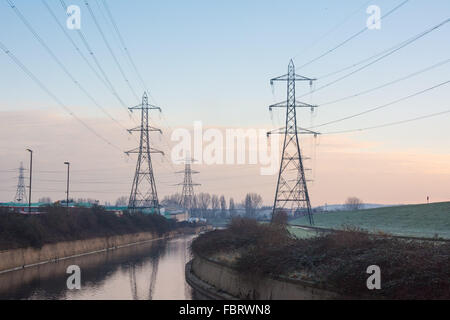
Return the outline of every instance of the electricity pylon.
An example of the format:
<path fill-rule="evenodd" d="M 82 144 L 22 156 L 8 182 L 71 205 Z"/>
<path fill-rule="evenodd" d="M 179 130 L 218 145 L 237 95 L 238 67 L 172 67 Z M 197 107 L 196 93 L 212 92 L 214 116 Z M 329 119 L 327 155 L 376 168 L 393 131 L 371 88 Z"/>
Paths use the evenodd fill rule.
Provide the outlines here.
<path fill-rule="evenodd" d="M 155 213 L 159 213 L 160 207 L 158 199 L 156 185 L 152 166 L 151 153 L 157 153 L 164 154 L 163 152 L 152 148 L 150 144 L 149 133 L 153 131 L 157 131 L 162 134 L 162 130 L 149 126 L 149 110 L 157 109 L 161 112 L 161 108 L 148 104 L 148 97 L 146 92 L 144 92 L 141 105 L 129 108 L 130 111 L 137 110 L 141 110 L 141 125 L 127 131 L 130 133 L 135 132 L 140 132 L 140 143 L 138 148 L 126 152 L 127 155 L 132 154 L 138 154 L 137 163 L 132 187 L 129 200 L 128 208 L 133 211 L 137 210 L 150 209 Z"/>
<path fill-rule="evenodd" d="M 176 173 L 184 173 L 184 178 L 182 183 L 177 184 L 183 186 L 181 195 L 180 206 L 187 210 L 190 215 L 193 207 L 194 191 L 194 186 L 198 186 L 201 184 L 193 183 L 192 178 L 192 174 L 198 174 L 199 172 L 191 169 L 191 164 L 196 160 L 189 158 L 185 158 L 185 167 L 184 171 L 180 171 Z"/>
<path fill-rule="evenodd" d="M 18 181 L 17 188 L 17 190 L 14 198 L 14 202 L 21 203 L 26 203 L 26 198 L 27 200 L 26 193 L 26 189 L 24 179 L 24 169 L 22 161 L 20 164 Z"/>
<path fill-rule="evenodd" d="M 318 135 L 318 133 L 307 129 L 302 128 L 297 125 L 297 119 L 296 108 L 315 108 L 316 106 L 300 102 L 296 100 L 295 89 L 296 81 L 308 81 L 311 85 L 316 79 L 309 78 L 295 74 L 294 62 L 291 60 L 288 67 L 288 74 L 271 79 L 271 86 L 276 81 L 287 81 L 287 100 L 283 102 L 269 106 L 270 111 L 274 108 L 286 108 L 286 123 L 285 127 L 268 132 L 268 135 L 273 134 L 284 134 L 284 139 L 283 148 L 272 214 L 272 218 L 279 212 L 284 211 L 293 215 L 302 214 L 307 213 L 310 224 L 314 224 L 307 184 L 299 140 L 299 134 L 309 134 Z"/>

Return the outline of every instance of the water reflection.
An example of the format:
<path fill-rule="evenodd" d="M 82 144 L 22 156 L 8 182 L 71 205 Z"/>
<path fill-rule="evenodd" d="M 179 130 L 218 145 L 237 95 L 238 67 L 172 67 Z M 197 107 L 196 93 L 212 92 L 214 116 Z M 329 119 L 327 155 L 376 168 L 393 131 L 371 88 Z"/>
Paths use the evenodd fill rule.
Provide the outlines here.
<path fill-rule="evenodd" d="M 159 240 L 148 243 L 61 261 L 7 273 L 0 275 L 0 299 L 124 299 L 192 299 L 192 292 L 184 277 L 184 268 L 189 258 L 189 245 L 193 238 L 192 234 L 168 240 Z M 68 290 L 66 284 L 67 277 L 66 270 L 69 265 L 78 265 L 81 269 L 81 290 Z"/>

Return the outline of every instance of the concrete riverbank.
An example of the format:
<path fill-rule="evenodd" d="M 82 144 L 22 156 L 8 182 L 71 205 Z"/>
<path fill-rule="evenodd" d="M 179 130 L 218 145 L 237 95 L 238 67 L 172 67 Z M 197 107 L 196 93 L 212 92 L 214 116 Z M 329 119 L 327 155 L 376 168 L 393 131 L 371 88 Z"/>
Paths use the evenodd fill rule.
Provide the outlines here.
<path fill-rule="evenodd" d="M 87 239 L 46 244 L 39 248 L 33 248 L 31 247 L 0 251 L 0 273 L 8 272 L 47 263 L 79 256 L 91 254 L 139 244 L 160 239 L 173 237 L 177 235 L 188 233 L 197 233 L 210 229 L 205 225 L 204 227 L 181 229 L 167 233 L 161 236 L 151 232 L 145 232 Z"/>
<path fill-rule="evenodd" d="M 341 299 L 348 299 L 351 297 L 346 297 L 320 287 L 313 283 L 303 281 L 280 278 L 252 278 L 241 274 L 225 263 L 218 262 L 198 255 L 195 255 L 193 260 L 188 263 L 186 267 L 186 280 L 195 290 L 201 292 L 205 298 L 218 300 L 231 298 L 238 299 L 263 300 L 318 300 Z"/>

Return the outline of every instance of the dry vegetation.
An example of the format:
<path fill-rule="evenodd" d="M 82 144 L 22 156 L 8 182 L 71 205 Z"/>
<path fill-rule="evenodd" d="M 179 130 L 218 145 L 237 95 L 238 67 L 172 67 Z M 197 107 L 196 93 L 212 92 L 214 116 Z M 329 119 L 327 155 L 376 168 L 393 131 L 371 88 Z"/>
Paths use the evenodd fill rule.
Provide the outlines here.
<path fill-rule="evenodd" d="M 44 244 L 65 241 L 78 240 L 99 237 L 134 233 L 141 232 L 153 232 L 158 234 L 162 234 L 179 226 L 175 221 L 169 220 L 160 215 L 130 214 L 125 214 L 120 217 L 112 213 L 107 212 L 101 207 L 97 207 L 86 209 L 81 209 L 75 213 L 67 213 L 65 208 L 61 207 L 49 207 L 45 209 L 46 213 L 39 215 L 28 215 L 18 214 L 0 210 L 0 250 L 24 247 L 40 247 Z"/>
<path fill-rule="evenodd" d="M 394 239 L 390 237 L 373 236 L 361 230 L 348 228 L 344 231 L 327 234 L 308 239 L 293 239 L 282 224 L 274 225 L 262 225 L 253 220 L 234 219 L 228 229 L 203 234 L 192 243 L 192 251 L 210 257 L 216 257 L 227 253 L 240 254 L 234 260 L 233 266 L 243 273 L 262 276 L 279 276 L 312 281 L 320 285 L 349 296 L 364 298 L 406 299 L 450 299 L 450 243 L 419 242 Z M 369 291 L 366 286 L 366 280 L 370 275 L 365 272 L 369 265 L 378 265 L 381 269 L 382 290 Z"/>

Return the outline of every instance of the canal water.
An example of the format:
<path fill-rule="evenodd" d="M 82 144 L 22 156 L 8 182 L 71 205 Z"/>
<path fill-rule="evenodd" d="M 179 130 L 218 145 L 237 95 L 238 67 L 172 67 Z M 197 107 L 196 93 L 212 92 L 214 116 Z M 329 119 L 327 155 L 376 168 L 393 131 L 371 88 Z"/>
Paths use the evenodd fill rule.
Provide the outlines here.
<path fill-rule="evenodd" d="M 0 274 L 0 299 L 80 300 L 110 299 L 141 300 L 170 300 L 174 299 L 189 300 L 195 297 L 190 286 L 186 283 L 184 269 L 190 258 L 189 247 L 194 235 L 185 235 L 172 239 L 158 240 L 147 243 L 60 261 L 55 263 L 50 263 L 11 272 Z M 66 273 L 69 265 L 78 265 L 81 270 L 81 290 L 68 290 L 67 285 L 67 278 L 71 275 Z"/>

